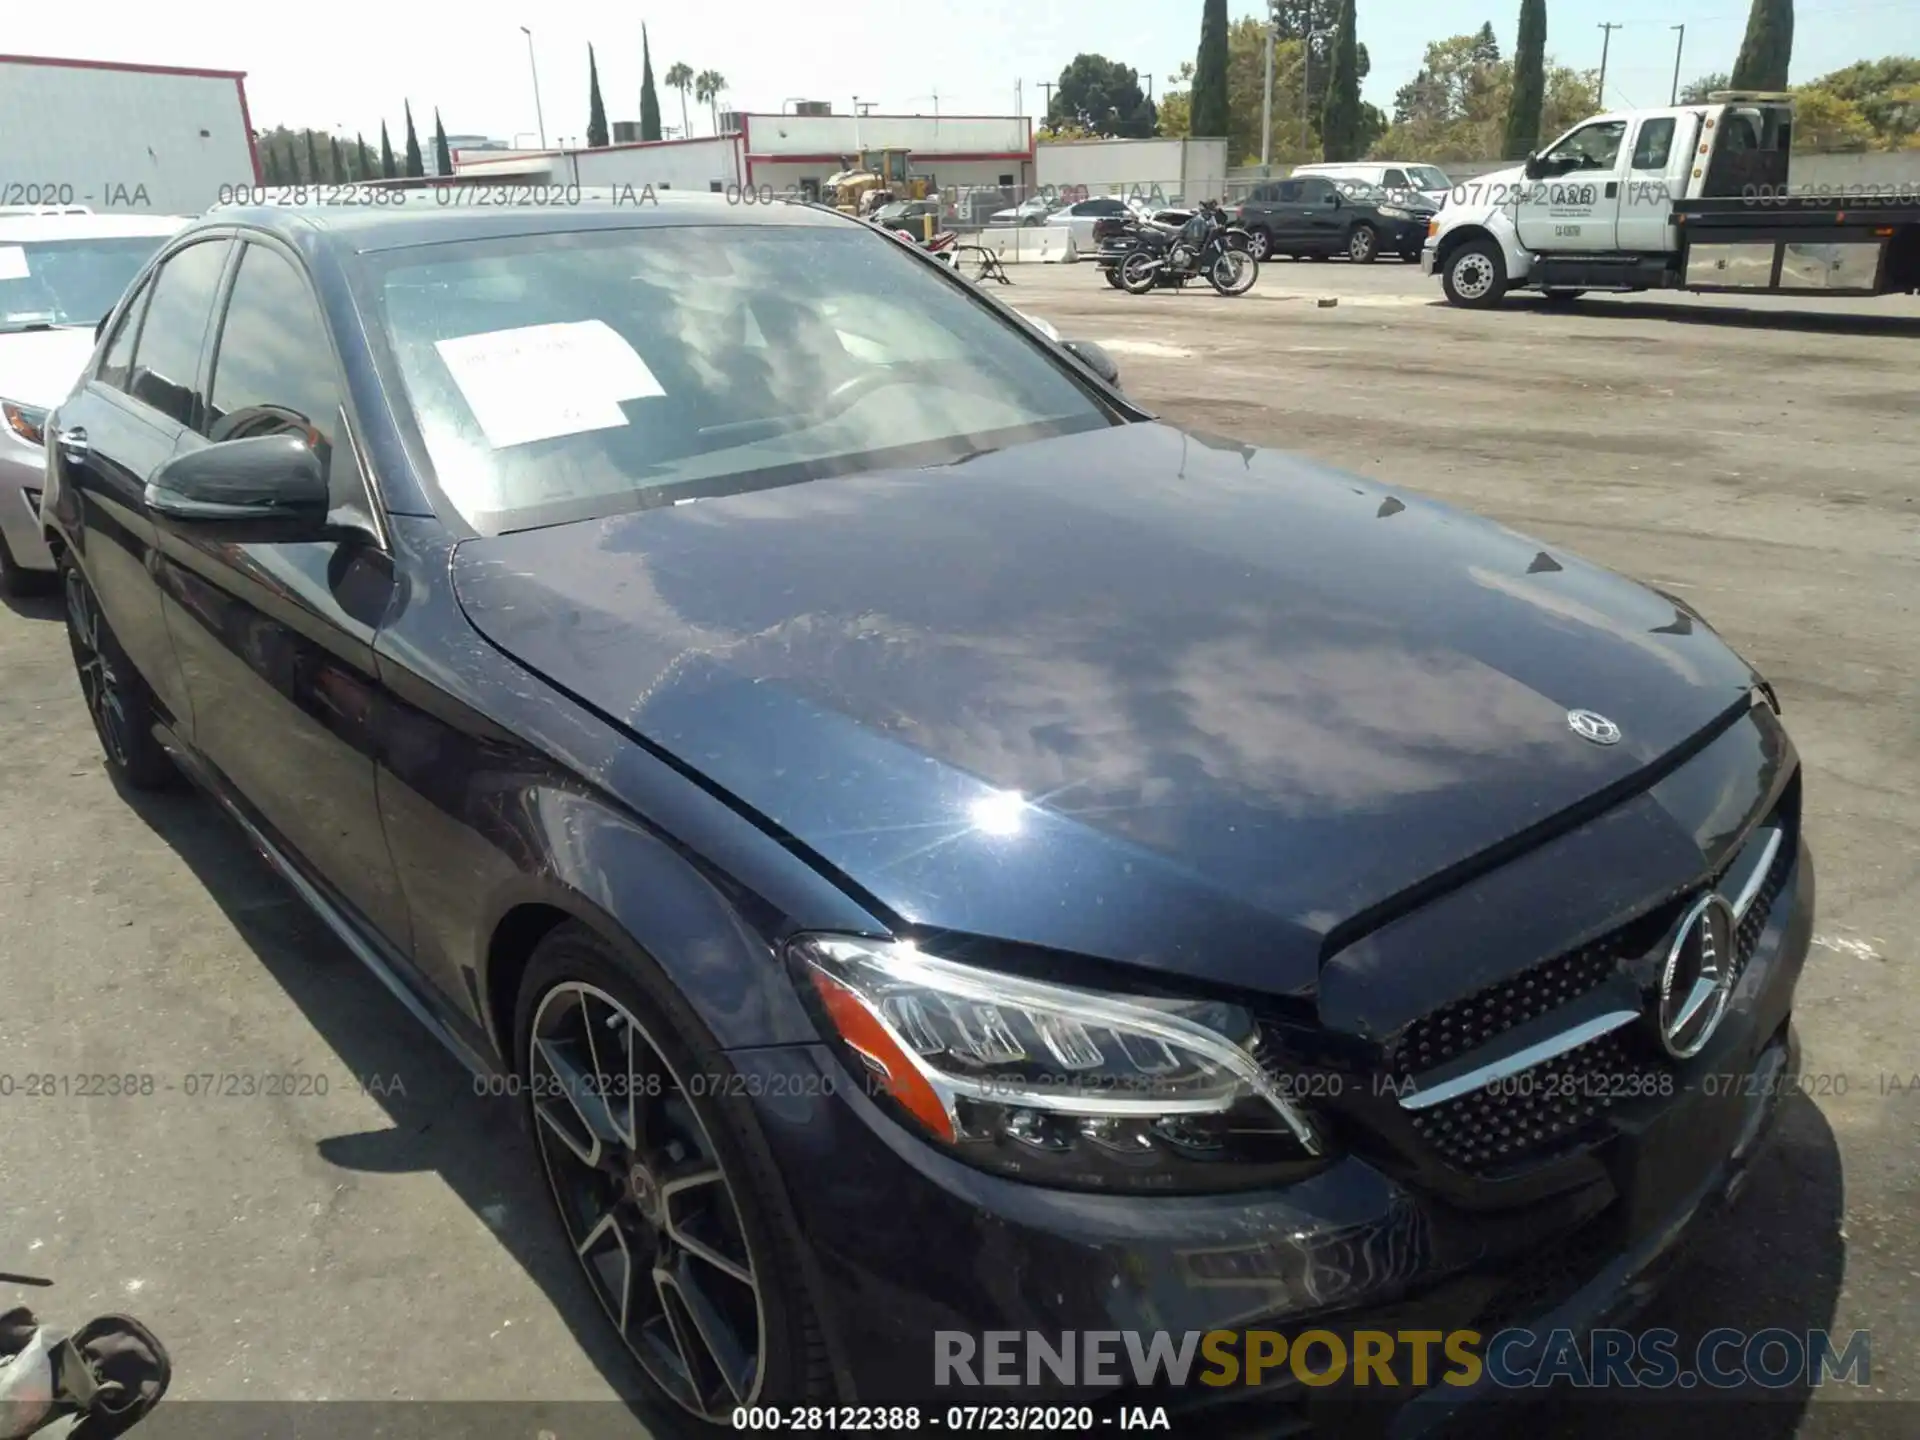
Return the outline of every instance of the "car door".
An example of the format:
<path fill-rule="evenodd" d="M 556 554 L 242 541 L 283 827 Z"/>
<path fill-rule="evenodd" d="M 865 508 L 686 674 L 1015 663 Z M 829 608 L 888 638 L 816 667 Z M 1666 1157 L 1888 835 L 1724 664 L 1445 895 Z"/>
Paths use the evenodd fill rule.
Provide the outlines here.
<path fill-rule="evenodd" d="M 382 827 L 375 791 L 376 743 L 381 694 L 372 643 L 393 591 L 393 566 L 379 539 L 382 521 L 355 454 L 345 419 L 345 391 L 320 305 L 297 258 L 277 243 L 249 235 L 229 278 L 208 360 L 207 400 L 199 422 L 180 436 L 181 451 L 252 436 L 293 432 L 319 451 L 332 489 L 332 517 L 343 539 L 275 543 L 224 532 L 219 523 L 165 522 L 160 526 L 161 584 L 167 618 L 196 716 L 195 748 L 253 820 L 400 952 L 410 943 L 407 913 Z"/>
<path fill-rule="evenodd" d="M 1632 140 L 1625 185 L 1621 195 L 1616 234 L 1618 249 L 1644 253 L 1669 252 L 1678 249 L 1678 238 L 1673 221 L 1673 203 L 1681 188 L 1669 176 L 1677 149 L 1683 153 L 1691 151 L 1697 115 L 1676 112 L 1640 118 Z"/>
<path fill-rule="evenodd" d="M 82 570 L 113 633 L 159 703 L 163 716 L 190 734 L 193 714 L 154 582 L 156 530 L 144 498 L 146 479 L 172 454 L 181 433 L 194 421 L 202 402 L 197 385 L 212 309 L 232 243 L 227 235 L 196 240 L 164 254 L 131 303 L 124 305 L 97 367 L 56 414 L 51 438 L 62 492 L 77 512 L 69 517 Z"/>
<path fill-rule="evenodd" d="M 1303 247 L 1313 253 L 1331 253 L 1345 249 L 1345 210 L 1339 191 L 1332 181 L 1316 175 L 1302 181 L 1297 209 Z"/>
<path fill-rule="evenodd" d="M 1515 226 L 1522 244 L 1534 251 L 1609 252 L 1616 247 L 1628 121 L 1603 118 L 1575 128 L 1540 157 L 1541 178 L 1521 183 Z"/>
<path fill-rule="evenodd" d="M 1275 249 L 1291 254 L 1306 243 L 1307 233 L 1301 199 L 1306 180 L 1286 180 L 1270 186 L 1271 197 L 1266 209 Z"/>

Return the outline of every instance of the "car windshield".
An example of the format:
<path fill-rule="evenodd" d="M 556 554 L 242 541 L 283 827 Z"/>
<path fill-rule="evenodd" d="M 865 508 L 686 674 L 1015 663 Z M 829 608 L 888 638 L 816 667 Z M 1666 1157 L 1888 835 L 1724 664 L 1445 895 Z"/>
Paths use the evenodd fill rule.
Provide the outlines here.
<path fill-rule="evenodd" d="M 0 333 L 44 325 L 93 327 L 111 310 L 143 265 L 163 245 L 165 236 L 42 240 L 11 242 L 0 239 Z"/>
<path fill-rule="evenodd" d="M 438 245 L 362 257 L 390 352 L 442 494 L 477 531 L 493 533 L 861 470 L 951 462 L 1011 445 L 1120 422 L 1038 344 L 897 242 L 860 227 L 686 225 L 539 235 Z"/>
<path fill-rule="evenodd" d="M 1410 183 L 1423 190 L 1445 190 L 1450 188 L 1451 184 L 1449 177 L 1442 171 L 1436 167 L 1424 165 L 1413 165 L 1405 167 Z"/>

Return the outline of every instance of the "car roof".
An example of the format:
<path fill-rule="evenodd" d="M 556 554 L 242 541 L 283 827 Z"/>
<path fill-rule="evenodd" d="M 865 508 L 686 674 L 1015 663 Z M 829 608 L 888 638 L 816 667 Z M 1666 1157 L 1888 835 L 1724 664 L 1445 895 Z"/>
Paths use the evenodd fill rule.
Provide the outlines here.
<path fill-rule="evenodd" d="M 94 239 L 129 237 L 166 238 L 190 223 L 193 217 L 177 215 L 63 213 L 30 215 L 0 215 L 0 243 L 20 244 L 51 240 Z"/>
<path fill-rule="evenodd" d="M 532 203 L 509 205 L 442 198 L 426 188 L 399 192 L 410 196 L 406 203 L 309 203 L 217 206 L 193 223 L 196 231 L 239 225 L 272 233 L 298 246 L 334 247 L 354 253 L 370 253 L 457 241 L 584 231 L 686 226 L 825 227 L 860 223 L 828 207 L 795 200 L 766 203 L 733 203 L 719 193 L 663 192 L 624 187 L 611 192 L 582 191 L 579 203 Z M 446 193 L 485 191 L 486 187 L 446 187 Z M 575 187 L 549 187 L 555 197 Z"/>

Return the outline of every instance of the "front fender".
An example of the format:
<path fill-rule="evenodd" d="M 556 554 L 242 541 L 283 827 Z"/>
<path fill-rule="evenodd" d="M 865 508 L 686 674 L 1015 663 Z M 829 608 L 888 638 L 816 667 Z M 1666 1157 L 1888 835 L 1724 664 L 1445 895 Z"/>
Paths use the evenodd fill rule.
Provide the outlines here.
<path fill-rule="evenodd" d="M 1532 255 L 1520 242 L 1510 208 L 1488 206 L 1469 214 L 1455 214 L 1449 219 L 1449 211 L 1442 211 L 1443 225 L 1433 242 L 1436 255 L 1436 271 L 1443 267 L 1453 252 L 1473 239 L 1490 238 L 1500 246 L 1506 265 L 1509 284 L 1525 283 L 1532 267 Z"/>

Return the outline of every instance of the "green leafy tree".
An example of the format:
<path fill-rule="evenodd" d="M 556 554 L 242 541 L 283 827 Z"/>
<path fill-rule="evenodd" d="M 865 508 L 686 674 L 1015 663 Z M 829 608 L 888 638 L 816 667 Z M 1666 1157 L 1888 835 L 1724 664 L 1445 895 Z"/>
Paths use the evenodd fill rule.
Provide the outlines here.
<path fill-rule="evenodd" d="M 609 130 L 597 74 L 597 64 L 593 46 L 589 44 L 589 115 L 586 131 L 587 146 L 591 148 L 606 147 L 609 142 Z"/>
<path fill-rule="evenodd" d="M 405 176 L 412 178 L 424 177 L 424 165 L 421 149 L 408 100 L 405 104 L 406 135 L 405 140 Z"/>
<path fill-rule="evenodd" d="M 1357 50 L 1355 0 L 1341 0 L 1331 59 L 1332 69 L 1321 128 L 1324 154 L 1327 161 L 1355 160 L 1364 152 Z"/>
<path fill-rule="evenodd" d="M 1873 149 L 1876 137 L 1874 127 L 1858 103 L 1816 83 L 1795 91 L 1793 149 L 1800 153 L 1856 153 Z"/>
<path fill-rule="evenodd" d="M 1094 136 L 1143 138 L 1154 134 L 1154 111 L 1143 90 L 1138 73 L 1133 68 L 1095 54 L 1082 53 L 1062 70 L 1045 118 L 1046 125 L 1055 131 L 1074 125 Z"/>
<path fill-rule="evenodd" d="M 383 179 L 395 179 L 398 173 L 394 154 L 389 137 L 387 123 L 382 119 L 380 140 L 381 156 L 380 172 Z"/>
<path fill-rule="evenodd" d="M 1872 148 L 1880 150 L 1915 148 L 1920 134 L 1920 58 L 1891 56 L 1875 60 L 1863 60 L 1814 81 L 1808 86 L 1855 105 L 1873 131 Z M 1804 133 L 1803 126 L 1796 125 L 1796 145 Z"/>
<path fill-rule="evenodd" d="M 1733 89 L 1783 90 L 1787 87 L 1794 27 L 1793 0 L 1753 0 L 1746 32 L 1732 72 Z"/>
<path fill-rule="evenodd" d="M 696 99 L 709 105 L 711 119 L 715 135 L 719 134 L 717 99 L 725 91 L 727 82 L 720 72 L 713 70 L 706 70 L 697 75 L 694 82 Z"/>
<path fill-rule="evenodd" d="M 664 83 L 679 92 L 682 114 L 681 138 L 687 138 L 689 134 L 687 110 L 687 98 L 695 83 L 695 73 L 691 67 L 681 62 L 676 62 L 665 72 Z"/>
<path fill-rule="evenodd" d="M 662 130 L 659 103 L 650 56 L 650 43 L 643 23 L 643 73 L 640 100 L 640 115 L 641 137 L 643 141 L 659 141 L 662 137 Z"/>
<path fill-rule="evenodd" d="M 1201 31 L 1190 103 L 1192 134 L 1203 137 L 1226 136 L 1230 134 L 1231 122 L 1228 85 L 1229 51 L 1226 0 L 1204 0 Z"/>
<path fill-rule="evenodd" d="M 1700 104 L 1706 102 L 1711 93 L 1732 89 L 1731 75 L 1725 72 L 1715 72 L 1697 78 L 1681 88 L 1679 98 L 1681 104 Z"/>
<path fill-rule="evenodd" d="M 443 177 L 450 177 L 455 173 L 449 146 L 440 115 L 436 107 L 434 112 L 435 124 L 435 151 L 436 173 Z"/>
<path fill-rule="evenodd" d="M 1538 147 L 1545 94 L 1546 0 L 1521 0 L 1516 47 L 1512 70 L 1512 83 L 1502 155 L 1505 159 L 1522 159 Z"/>
<path fill-rule="evenodd" d="M 1397 94 L 1394 122 L 1375 142 L 1370 153 L 1384 158 L 1440 161 L 1505 159 L 1507 123 L 1512 104 L 1515 62 L 1504 60 L 1490 64 L 1475 60 L 1477 36 L 1462 35 L 1429 44 L 1419 73 Z M 1538 136 L 1545 143 L 1598 109 L 1594 72 L 1556 66 L 1549 56 L 1543 60 L 1545 90 Z"/>
<path fill-rule="evenodd" d="M 269 185 L 277 185 L 283 183 L 280 177 L 278 154 L 269 141 L 263 140 L 257 145 L 261 158 L 261 171 L 264 182 Z"/>

